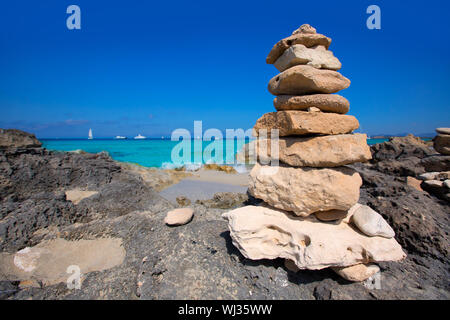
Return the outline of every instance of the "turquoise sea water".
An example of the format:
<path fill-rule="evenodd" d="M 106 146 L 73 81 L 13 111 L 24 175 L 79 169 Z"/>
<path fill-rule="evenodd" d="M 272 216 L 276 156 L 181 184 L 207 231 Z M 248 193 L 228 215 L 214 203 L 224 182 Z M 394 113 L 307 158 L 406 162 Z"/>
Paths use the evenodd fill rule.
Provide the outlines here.
<path fill-rule="evenodd" d="M 108 152 L 112 158 L 118 161 L 135 163 L 147 167 L 159 167 L 172 168 L 176 166 L 171 159 L 172 149 L 181 143 L 178 141 L 162 140 L 158 139 L 136 140 L 124 140 L 102 139 L 86 140 L 88 139 L 42 139 L 43 146 L 49 150 L 62 151 L 70 151 L 81 150 L 91 153 L 97 153 L 103 151 Z M 219 143 L 219 141 L 195 141 L 198 143 L 197 147 L 201 145 L 202 150 L 194 148 L 195 140 L 184 141 L 186 149 L 190 143 L 191 153 L 190 161 L 186 157 L 184 163 L 225 163 L 226 157 L 233 159 L 236 154 L 248 140 L 221 140 L 222 144 L 222 154 L 214 152 L 210 154 L 204 151 L 209 147 L 212 148 L 211 143 Z M 368 139 L 368 144 L 371 145 L 387 141 L 389 139 Z"/>

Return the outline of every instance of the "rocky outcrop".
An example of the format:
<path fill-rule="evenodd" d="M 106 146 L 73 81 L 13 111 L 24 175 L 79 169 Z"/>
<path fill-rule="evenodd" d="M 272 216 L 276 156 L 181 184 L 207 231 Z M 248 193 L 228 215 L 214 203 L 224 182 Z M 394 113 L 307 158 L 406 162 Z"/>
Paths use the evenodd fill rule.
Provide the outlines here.
<path fill-rule="evenodd" d="M 41 147 L 42 143 L 36 139 L 35 135 L 27 133 L 23 131 L 15 129 L 0 129 L 0 149 L 15 148 L 37 148 Z"/>
<path fill-rule="evenodd" d="M 301 135 L 320 134 L 333 135 L 350 133 L 359 128 L 359 122 L 355 117 L 348 115 L 344 115 L 331 113 L 296 111 L 278 111 L 264 114 L 257 122 L 254 127 L 254 136 L 261 136 L 261 131 L 269 136 L 273 128 L 279 130 L 279 136 Z"/>

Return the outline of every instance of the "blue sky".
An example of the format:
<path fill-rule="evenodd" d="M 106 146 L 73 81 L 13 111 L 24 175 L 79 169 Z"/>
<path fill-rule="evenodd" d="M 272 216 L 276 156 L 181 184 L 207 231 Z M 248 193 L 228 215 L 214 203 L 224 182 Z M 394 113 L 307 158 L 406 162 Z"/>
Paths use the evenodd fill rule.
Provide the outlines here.
<path fill-rule="evenodd" d="M 267 83 L 278 71 L 265 63 L 266 56 L 274 44 L 304 23 L 308 23 L 333 40 L 330 48 L 344 65 L 340 72 L 352 81 L 350 88 L 340 92 L 351 102 L 350 113 L 358 117 L 362 131 L 370 134 L 431 133 L 437 127 L 450 125 L 450 6 L 447 1 L 363 1 L 261 1 L 137 1 L 50 0 L 46 1 L 11 1 L 2 4 L 0 16 L 0 127 L 21 129 L 35 133 L 40 138 L 85 137 L 91 127 L 96 137 L 131 136 L 141 133 L 150 137 L 169 135 L 176 128 L 193 129 L 193 120 L 203 120 L 203 128 L 250 128 L 262 114 L 273 111 L 272 96 L 267 90 Z M 81 7 L 81 30 L 67 30 L 66 25 L 66 9 L 71 3 Z M 369 30 L 366 26 L 366 7 L 376 3 L 381 9 L 381 30 Z"/>

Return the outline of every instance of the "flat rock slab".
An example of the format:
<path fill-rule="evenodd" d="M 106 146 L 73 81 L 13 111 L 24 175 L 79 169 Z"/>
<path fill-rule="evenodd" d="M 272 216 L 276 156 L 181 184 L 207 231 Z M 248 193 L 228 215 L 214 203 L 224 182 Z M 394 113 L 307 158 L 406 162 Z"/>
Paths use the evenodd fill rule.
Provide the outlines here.
<path fill-rule="evenodd" d="M 343 135 L 335 135 L 312 137 L 305 138 L 293 137 L 279 138 L 277 152 L 273 153 L 270 139 L 263 139 L 255 140 L 256 142 L 258 157 L 262 163 L 268 164 L 273 161 L 277 160 L 294 167 L 334 167 L 341 166 L 357 162 L 366 162 L 372 158 L 370 148 L 367 144 L 367 136 L 364 134 L 345 134 Z"/>
<path fill-rule="evenodd" d="M 436 132 L 439 134 L 443 134 L 450 135 L 450 128 L 436 128 Z"/>
<path fill-rule="evenodd" d="M 307 48 L 306 46 L 299 44 L 290 47 L 278 58 L 274 65 L 280 72 L 282 72 L 294 66 L 299 65 L 309 65 L 316 68 L 320 69 L 339 70 L 342 66 L 340 61 L 335 57 L 331 51 L 327 50 L 322 46 L 316 46 L 312 48 Z"/>
<path fill-rule="evenodd" d="M 362 184 L 362 180 L 360 176 L 355 170 L 346 167 L 334 168 L 321 168 L 321 169 L 302 167 L 298 168 L 275 166 L 263 166 L 258 163 L 256 163 L 250 174 L 250 178 L 249 193 L 256 198 L 261 199 L 275 208 L 293 212 L 299 216 L 306 216 L 319 211 L 340 210 L 344 211 L 349 209 L 356 204 L 359 198 L 359 189 Z"/>
<path fill-rule="evenodd" d="M 313 46 L 322 45 L 327 49 L 331 43 L 331 39 L 321 34 L 313 33 L 298 33 L 290 36 L 281 40 L 275 44 L 269 53 L 266 59 L 266 64 L 274 64 L 275 62 L 284 52 L 287 49 L 292 45 L 301 44 L 308 48 Z"/>
<path fill-rule="evenodd" d="M 322 93 L 334 93 L 347 88 L 350 86 L 350 80 L 335 71 L 319 69 L 306 65 L 299 65 L 288 69 L 285 71 L 274 77 L 269 81 L 268 90 L 274 95 L 300 95 Z"/>
<path fill-rule="evenodd" d="M 121 264 L 125 258 L 126 252 L 122 245 L 122 239 L 118 238 L 103 238 L 92 240 L 85 240 L 69 241 L 59 238 L 54 240 L 44 241 L 33 247 L 27 247 L 14 254 L 0 254 L 0 278 L 2 274 L 7 278 L 2 280 L 28 280 L 33 279 L 41 281 L 45 285 L 50 285 L 62 282 L 66 282 L 71 273 L 67 273 L 68 266 L 79 266 L 81 274 L 110 269 Z"/>
<path fill-rule="evenodd" d="M 315 107 L 319 109 L 324 112 L 331 112 L 335 113 L 346 114 L 349 110 L 350 103 L 347 99 L 339 95 L 333 94 L 313 94 L 311 95 L 296 96 L 288 95 L 280 95 L 274 98 L 274 106 L 278 111 L 289 110 L 307 110 L 310 108 Z"/>
<path fill-rule="evenodd" d="M 359 128 L 359 122 L 354 116 L 329 113 L 316 112 L 294 111 L 278 111 L 264 114 L 261 118 L 258 119 L 254 127 L 254 136 L 260 136 L 260 130 L 265 130 L 268 136 L 270 136 L 270 129 L 279 129 L 279 136 L 321 134 L 330 135 L 345 134 L 350 133 Z"/>
<path fill-rule="evenodd" d="M 282 258 L 292 260 L 299 269 L 306 269 L 315 270 L 330 267 L 343 267 L 357 264 L 384 261 L 399 261 L 406 257 L 401 247 L 394 238 L 388 239 L 380 237 L 368 237 L 358 232 L 344 221 L 337 223 L 323 223 L 312 217 L 305 218 L 293 216 L 286 212 L 261 206 L 247 206 L 224 213 L 223 217 L 228 220 L 231 236 L 233 243 L 245 257 L 253 260 Z"/>
<path fill-rule="evenodd" d="M 205 200 L 212 199 L 216 193 L 222 192 L 245 193 L 247 192 L 247 186 L 243 186 L 221 183 L 200 181 L 196 180 L 191 180 L 187 179 L 182 181 L 165 189 L 159 193 L 162 197 L 176 204 L 176 198 L 180 196 L 184 196 L 188 199 L 193 203 L 198 200 Z"/>

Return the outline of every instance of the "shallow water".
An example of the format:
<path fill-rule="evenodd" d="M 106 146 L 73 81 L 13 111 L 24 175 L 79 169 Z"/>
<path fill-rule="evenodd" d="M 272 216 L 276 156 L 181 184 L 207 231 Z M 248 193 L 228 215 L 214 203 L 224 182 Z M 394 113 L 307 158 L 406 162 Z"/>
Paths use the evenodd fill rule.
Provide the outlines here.
<path fill-rule="evenodd" d="M 72 151 L 81 150 L 91 153 L 97 153 L 103 151 L 108 152 L 112 158 L 118 161 L 135 163 L 147 167 L 157 167 L 174 168 L 182 163 L 175 164 L 171 157 L 172 151 L 180 142 L 160 139 L 134 140 L 94 139 L 95 140 L 79 139 L 42 139 L 44 147 L 50 150 L 63 151 Z M 235 155 L 248 140 L 239 139 L 241 140 L 218 140 L 213 142 L 209 141 L 192 140 L 184 141 L 187 150 L 191 149 L 191 154 L 190 159 L 184 158 L 183 164 L 192 163 L 191 166 L 199 168 L 201 164 L 210 163 L 226 163 L 227 157 L 233 160 Z M 371 145 L 388 141 L 388 139 L 368 139 L 368 144 Z M 220 155 L 220 151 L 209 153 L 207 147 L 212 148 L 211 143 L 217 143 L 217 150 L 223 150 Z M 219 143 L 223 145 L 219 148 Z"/>

